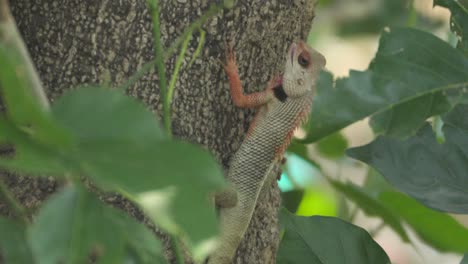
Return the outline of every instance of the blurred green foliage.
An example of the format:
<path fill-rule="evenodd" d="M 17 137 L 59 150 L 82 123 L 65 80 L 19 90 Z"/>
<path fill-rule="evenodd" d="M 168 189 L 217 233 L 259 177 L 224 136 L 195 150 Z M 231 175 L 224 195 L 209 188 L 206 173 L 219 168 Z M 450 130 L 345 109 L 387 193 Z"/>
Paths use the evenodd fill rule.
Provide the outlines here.
<path fill-rule="evenodd" d="M 77 186 L 71 186 L 52 196 L 41 209 L 32 226 L 28 228 L 29 242 L 37 263 L 86 263 L 91 254 L 97 255 L 100 263 L 112 264 L 132 260 L 137 263 L 166 263 L 162 256 L 160 243 L 148 229 L 141 223 L 127 215 L 123 212 L 103 204 L 97 196 Z M 54 234 L 50 234 L 50 226 L 53 226 Z"/>
<path fill-rule="evenodd" d="M 0 218 L 0 248 L 6 260 L 16 264 L 47 263 L 85 263 L 91 257 L 102 263 L 166 263 L 154 234 L 146 227 L 124 213 L 110 207 L 84 187 L 88 182 L 102 191 L 112 191 L 124 196 L 144 210 L 153 222 L 173 236 L 173 240 L 183 240 L 187 249 L 197 256 L 204 258 L 208 252 L 195 252 L 200 243 L 218 234 L 215 211 L 209 197 L 224 187 L 224 180 L 220 166 L 207 151 L 198 146 L 170 139 L 167 132 L 162 129 L 154 115 L 144 105 L 129 97 L 121 90 L 98 87 L 79 87 L 68 92 L 57 100 L 51 109 L 36 96 L 31 84 L 35 79 L 25 70 L 30 66 L 18 47 L 3 38 L 20 38 L 20 36 L 0 34 L 0 83 L 2 98 L 7 110 L 0 113 L 0 144 L 14 147 L 14 152 L 0 157 L 0 168 L 33 176 L 52 176 L 67 185 L 43 205 L 33 224 L 29 224 L 29 213 L 17 203 L 2 182 L 0 190 L 1 197 L 6 197 L 13 214 L 21 219 L 24 225 L 19 225 L 5 219 Z M 15 26 L 12 20 L 1 20 L 0 29 L 15 32 Z M 214 14 L 230 1 L 224 1 L 222 5 L 210 9 Z M 200 20 L 207 19 L 206 13 Z"/>
<path fill-rule="evenodd" d="M 16 212 L 23 225 L 0 217 L 0 246 L 3 258 L 12 263 L 84 263 L 92 254 L 101 263 L 165 263 L 158 243 L 149 229 L 123 213 L 104 204 L 98 198 L 83 187 L 82 179 L 90 181 L 101 190 L 117 192 L 129 199 L 146 212 L 150 220 L 178 239 L 182 239 L 189 250 L 196 256 L 195 247 L 218 233 L 215 213 L 208 197 L 224 186 L 222 172 L 215 160 L 200 147 L 172 139 L 143 105 L 119 91 L 97 87 L 82 87 L 65 94 L 49 110 L 33 95 L 20 53 L 13 47 L 0 43 L 0 82 L 3 102 L 8 110 L 0 115 L 0 143 L 15 146 L 14 155 L 0 157 L 1 169 L 28 173 L 32 176 L 50 175 L 67 184 L 59 193 L 51 197 L 40 210 L 33 224 L 28 224 L 30 215 L 20 209 Z M 404 241 L 410 240 L 401 224 L 406 223 L 429 245 L 440 250 L 462 253 L 468 251 L 468 231 L 447 214 L 428 209 L 424 205 L 444 211 L 467 213 L 468 197 L 466 182 L 468 138 L 467 91 L 468 82 L 467 35 L 467 1 L 438 0 L 434 3 L 449 8 L 452 13 L 451 28 L 458 38 L 457 49 L 423 30 L 393 26 L 432 27 L 439 22 L 427 20 L 412 7 L 411 1 L 399 0 L 363 1 L 375 3 L 362 17 L 341 17 L 338 22 L 341 34 L 376 33 L 391 25 L 381 36 L 377 54 L 366 71 L 352 71 L 349 77 L 336 80 L 329 72 L 322 72 L 309 122 L 304 128 L 307 137 L 293 142 L 288 151 L 297 155 L 326 175 L 317 161 L 309 157 L 307 144 L 316 143 L 318 155 L 333 161 L 345 160 L 342 155 L 349 144 L 339 131 L 348 125 L 371 116 L 371 126 L 379 136 L 370 144 L 349 150 L 347 154 L 376 168 L 394 187 L 387 185 L 370 172 L 363 187 L 326 177 L 335 190 L 350 200 L 366 214 L 378 217 L 398 233 Z M 389 263 L 388 257 L 365 230 L 336 218 L 296 216 L 282 210 L 281 220 L 285 230 L 278 255 L 279 263 L 320 263 L 323 259 L 328 263 Z M 335 201 L 320 190 L 308 187 L 283 194 L 284 205 L 298 214 L 336 214 Z M 442 115 L 445 143 L 439 144 L 426 120 L 436 115 Z M 189 27 L 166 53 L 173 53 L 176 47 L 189 41 L 188 36 L 206 20 L 207 16 Z M 345 1 L 329 0 L 320 2 L 327 6 L 344 5 Z M 137 72 L 128 82 L 133 82 L 142 72 Z M 170 96 L 164 99 L 170 103 Z M 166 124 L 168 115 L 165 108 Z"/>
<path fill-rule="evenodd" d="M 318 216 L 306 217 L 296 216 L 284 209 L 280 214 L 280 220 L 284 228 L 284 233 L 280 245 L 277 258 L 277 263 L 314 264 L 319 264 L 323 263 L 332 264 L 344 263 L 355 264 L 373 264 L 377 263 L 386 264 L 390 264 L 390 260 L 383 250 L 371 237 L 365 230 L 337 218 Z"/>
<path fill-rule="evenodd" d="M 402 191 L 408 194 L 426 205 L 439 210 L 455 213 L 468 213 L 468 182 L 465 178 L 468 171 L 468 122 L 466 113 L 468 113 L 468 105 L 460 105 L 443 118 L 445 122 L 443 129 L 446 141 L 442 144 L 438 143 L 431 127 L 427 125 L 420 129 L 417 134 L 403 141 L 384 136 L 378 138 L 368 145 L 350 149 L 347 154 L 370 165 L 383 174 L 388 181 Z"/>
<path fill-rule="evenodd" d="M 368 34 L 380 34 L 385 27 L 396 27 L 407 26 L 414 27 L 426 30 L 431 30 L 439 28 L 443 25 L 443 20 L 429 17 L 413 7 L 413 0 L 325 0 L 319 2 L 319 6 L 330 9 L 336 18 L 334 20 L 338 35 L 347 37 L 352 36 Z"/>
<path fill-rule="evenodd" d="M 293 147 L 289 150 L 294 153 L 301 148 L 301 157 L 314 162 L 337 192 L 358 207 L 350 210 L 346 203 L 343 218 L 353 220 L 358 208 L 369 216 L 378 217 L 398 234 L 402 240 L 411 242 L 402 226 L 406 224 L 417 233 L 419 237 L 429 245 L 441 251 L 464 253 L 468 251 L 468 229 L 457 222 L 451 216 L 437 210 L 459 213 L 468 213 L 468 192 L 466 186 L 467 165 L 468 114 L 467 102 L 468 94 L 468 59 L 466 51 L 468 11 L 467 1 L 439 0 L 434 3 L 448 8 L 452 12 L 451 29 L 458 38 L 456 48 L 426 31 L 440 25 L 439 21 L 427 20 L 412 7 L 411 1 L 359 1 L 363 5 L 371 2 L 375 4 L 369 12 L 359 18 L 340 16 L 339 6 L 358 5 L 357 1 L 320 1 L 322 6 L 337 14 L 338 32 L 345 35 L 379 32 L 386 27 L 381 36 L 377 53 L 366 71 L 351 71 L 349 77 L 335 79 L 329 72 L 323 72 L 318 82 L 317 92 L 309 121 L 304 127 L 306 137 L 295 142 L 306 146 L 315 143 L 314 159 L 310 157 L 308 148 Z M 338 180 L 345 172 L 339 171 L 335 177 L 329 177 L 321 167 L 320 158 L 332 159 L 340 169 L 347 161 L 338 153 L 348 146 L 338 133 L 344 127 L 368 117 L 377 138 L 368 145 L 350 149 L 347 155 L 365 162 L 380 172 L 384 177 L 380 176 L 371 168 L 364 187 Z M 296 242 L 292 239 L 283 239 L 281 247 L 289 249 L 301 246 L 304 242 Z M 433 130 L 427 123 L 428 117 L 437 122 L 433 126 L 440 138 L 443 132 L 444 143 L 439 143 Z M 311 253 L 287 251 L 300 263 L 301 256 Z M 311 252 L 325 252 L 319 245 L 309 244 Z M 404 28 L 400 26 L 410 26 L 414 28 Z"/>

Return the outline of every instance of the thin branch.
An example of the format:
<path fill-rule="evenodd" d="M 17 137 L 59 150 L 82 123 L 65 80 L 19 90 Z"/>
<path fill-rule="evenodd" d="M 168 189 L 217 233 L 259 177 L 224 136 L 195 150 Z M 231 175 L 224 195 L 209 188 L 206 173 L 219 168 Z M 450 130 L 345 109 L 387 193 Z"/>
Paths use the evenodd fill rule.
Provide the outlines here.
<path fill-rule="evenodd" d="M 17 201 L 16 200 L 3 182 L 4 181 L 0 180 L 0 196 L 1 200 L 3 200 L 12 211 L 15 216 L 23 222 L 23 224 L 27 224 L 30 222 L 29 219 L 26 209 Z"/>
<path fill-rule="evenodd" d="M 175 87 L 175 86 L 180 69 L 189 43 L 193 35 L 189 34 L 183 44 L 179 55 L 176 61 L 176 62 L 173 73 L 171 77 L 171 78 L 166 99 L 168 101 L 167 104 L 171 104 Z"/>
<path fill-rule="evenodd" d="M 180 241 L 179 241 L 177 236 L 175 235 L 168 235 L 170 236 L 171 246 L 173 250 L 176 259 L 176 263 L 179 264 L 184 264 L 185 260 L 181 250 L 180 244 L 179 246 Z"/>
<path fill-rule="evenodd" d="M 9 15 L 10 17 L 9 11 L 8 4 L 7 0 L 0 0 L 0 23 L 2 23 L 8 20 Z"/>
<path fill-rule="evenodd" d="M 370 233 L 371 237 L 375 238 L 380 231 L 382 231 L 382 230 L 386 225 L 387 224 L 383 221 L 379 223 L 379 225 L 374 228 L 375 229 L 370 230 L 369 235 Z"/>
<path fill-rule="evenodd" d="M 159 4 L 159 0 L 150 0 L 149 3 L 151 10 L 151 14 L 153 22 L 153 32 L 155 52 L 155 58 L 156 68 L 158 73 L 159 85 L 161 97 L 163 101 L 163 120 L 166 131 L 169 137 L 171 137 L 170 110 L 170 105 L 166 99 L 167 95 L 167 82 L 165 69 L 164 56 L 161 38 L 160 23 L 159 15 L 160 13 Z"/>
<path fill-rule="evenodd" d="M 184 31 L 173 43 L 166 51 L 164 54 L 164 60 L 168 59 L 174 54 L 176 50 L 183 42 L 188 36 L 192 34 L 194 30 L 199 29 L 201 33 L 201 38 L 200 43 L 203 43 L 204 36 L 204 32 L 201 27 L 207 20 L 216 14 L 216 13 L 224 8 L 230 8 L 232 5 L 232 1 L 225 0 L 222 5 L 213 4 L 206 13 L 205 13 L 195 21 L 187 28 Z M 136 83 L 142 76 L 151 70 L 156 63 L 156 58 L 146 63 L 135 73 L 123 84 L 118 88 L 125 90 Z M 199 44 L 195 53 L 194 56 L 201 51 L 201 45 Z"/>
<path fill-rule="evenodd" d="M 25 45 L 18 31 L 14 20 L 10 12 L 7 0 L 0 0 L 0 42 L 7 47 L 12 50 L 17 50 L 20 55 L 21 62 L 25 67 L 26 72 L 26 76 L 31 88 L 33 95 L 37 98 L 40 105 L 44 110 L 48 111 L 50 107 L 42 85 L 39 77 Z"/>
<path fill-rule="evenodd" d="M 165 58 L 168 58 L 172 56 L 176 50 L 184 41 L 187 37 L 187 36 L 192 34 L 195 30 L 199 28 L 210 18 L 215 15 L 224 8 L 226 7 L 230 7 L 232 5 L 231 1 L 223 1 L 222 5 L 218 4 L 212 4 L 206 12 L 205 14 L 204 14 L 195 21 L 188 26 L 181 35 L 177 37 L 177 38 L 167 50 L 165 54 Z"/>

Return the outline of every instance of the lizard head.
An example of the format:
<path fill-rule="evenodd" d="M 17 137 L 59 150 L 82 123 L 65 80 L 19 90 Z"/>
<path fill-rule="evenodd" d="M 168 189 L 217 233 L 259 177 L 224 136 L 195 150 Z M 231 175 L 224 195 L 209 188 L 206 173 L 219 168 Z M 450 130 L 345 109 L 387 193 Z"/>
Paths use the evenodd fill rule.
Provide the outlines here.
<path fill-rule="evenodd" d="M 290 48 L 286 58 L 285 71 L 283 77 L 283 89 L 287 96 L 292 97 L 298 97 L 308 92 L 313 91 L 317 79 L 322 68 L 325 66 L 326 62 L 325 57 L 302 41 L 297 42 L 299 43 L 293 43 Z"/>

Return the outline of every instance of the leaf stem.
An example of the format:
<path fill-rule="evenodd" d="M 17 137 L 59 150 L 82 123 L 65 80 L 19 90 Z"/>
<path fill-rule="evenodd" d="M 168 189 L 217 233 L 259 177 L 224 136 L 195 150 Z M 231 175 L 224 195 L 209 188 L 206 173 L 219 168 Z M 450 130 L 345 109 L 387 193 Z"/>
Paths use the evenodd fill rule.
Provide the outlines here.
<path fill-rule="evenodd" d="M 349 215 L 348 220 L 351 223 L 353 223 L 356 217 L 358 212 L 359 212 L 359 207 L 356 205 L 355 204 L 352 210 Z"/>
<path fill-rule="evenodd" d="M 156 64 L 159 81 L 160 94 L 163 101 L 163 121 L 166 132 L 169 138 L 172 138 L 171 119 L 171 110 L 172 96 L 175 86 L 175 82 L 179 72 L 181 63 L 192 34 L 195 29 L 200 29 L 201 34 L 201 38 L 200 42 L 203 42 L 204 32 L 200 27 L 210 18 L 224 8 L 232 7 L 234 1 L 230 0 L 225 0 L 220 4 L 212 4 L 206 13 L 188 26 L 184 31 L 172 44 L 165 52 L 161 42 L 160 20 L 159 17 L 160 10 L 158 0 L 148 0 L 153 23 L 155 54 L 155 59 L 145 64 L 122 85 L 118 88 L 125 90 L 134 84 Z M 167 83 L 165 67 L 165 60 L 171 57 L 175 51 L 182 44 L 182 50 L 178 59 L 175 70 L 172 76 L 169 88 L 167 87 Z M 195 57 L 200 50 L 202 44 L 200 43 L 194 56 Z"/>
<path fill-rule="evenodd" d="M 374 228 L 375 229 L 370 230 L 369 234 L 374 238 L 381 230 L 382 232 L 382 230 L 386 225 L 384 221 L 383 221 L 379 223 L 379 225 Z"/>
<path fill-rule="evenodd" d="M 192 34 L 196 29 L 201 27 L 207 20 L 216 14 L 221 10 L 226 7 L 230 7 L 231 1 L 226 1 L 226 0 L 221 4 L 212 4 L 206 12 L 205 14 L 204 14 L 188 26 L 180 36 L 176 38 L 176 39 L 172 44 L 166 51 L 165 55 L 165 59 L 171 57 L 177 48 L 178 47 L 182 44 L 187 37 L 187 36 Z"/>
<path fill-rule="evenodd" d="M 48 111 L 50 106 L 42 85 L 39 77 L 30 57 L 26 47 L 19 33 L 14 20 L 10 12 L 7 0 L 0 0 L 0 42 L 9 48 L 13 50 L 17 50 L 20 55 L 21 63 L 24 64 L 26 77 L 29 83 L 32 90 L 32 94 L 37 98 L 39 104 L 43 110 Z"/>
<path fill-rule="evenodd" d="M 149 5 L 151 10 L 151 14 L 153 22 L 153 32 L 155 52 L 155 58 L 156 68 L 158 73 L 159 85 L 161 97 L 163 101 L 163 120 L 166 131 L 169 137 L 171 137 L 170 118 L 170 113 L 169 108 L 170 106 L 165 98 L 167 97 L 167 83 L 166 76 L 163 50 L 161 38 L 160 24 L 159 15 L 160 11 L 159 6 L 159 0 L 149 0 Z"/>
<path fill-rule="evenodd" d="M 192 34 L 189 34 L 183 43 L 182 46 L 180 53 L 178 57 L 175 65 L 173 74 L 172 74 L 169 86 L 168 93 L 166 99 L 168 104 L 170 105 L 172 101 L 174 91 L 177 78 L 187 49 L 189 43 L 192 37 Z"/>
<path fill-rule="evenodd" d="M 0 198 L 5 201 L 7 205 L 12 211 L 15 216 L 22 221 L 25 225 L 30 223 L 28 215 L 26 209 L 14 198 L 12 194 L 2 180 L 0 180 Z"/>
<path fill-rule="evenodd" d="M 176 261 L 177 264 L 184 264 L 185 262 L 181 249 L 179 243 L 178 238 L 174 235 L 170 235 L 171 245 L 172 249 L 173 249 Z"/>
<path fill-rule="evenodd" d="M 193 63 L 197 57 L 198 57 L 201 52 L 205 39 L 206 32 L 200 28 L 199 29 L 200 35 L 198 45 L 195 51 L 192 56 L 192 58 L 189 63 L 188 67 L 190 68 Z"/>

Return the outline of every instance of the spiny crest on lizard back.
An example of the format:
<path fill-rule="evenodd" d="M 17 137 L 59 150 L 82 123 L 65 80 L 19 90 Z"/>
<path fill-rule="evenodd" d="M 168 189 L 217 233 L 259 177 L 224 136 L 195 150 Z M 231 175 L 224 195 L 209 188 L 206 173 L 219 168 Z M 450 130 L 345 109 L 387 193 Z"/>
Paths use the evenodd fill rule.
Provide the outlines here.
<path fill-rule="evenodd" d="M 286 57 L 285 71 L 283 77 L 283 87 L 284 91 L 288 97 L 299 97 L 308 92 L 313 91 L 321 69 L 325 66 L 326 62 L 324 56 L 309 46 L 304 41 L 300 41 L 296 44 L 292 44 Z"/>

